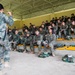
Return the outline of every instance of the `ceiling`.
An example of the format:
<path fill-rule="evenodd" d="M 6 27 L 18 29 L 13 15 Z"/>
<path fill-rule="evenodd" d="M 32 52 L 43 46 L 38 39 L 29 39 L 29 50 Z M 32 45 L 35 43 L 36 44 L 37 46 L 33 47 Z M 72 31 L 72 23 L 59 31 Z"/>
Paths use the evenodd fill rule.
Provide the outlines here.
<path fill-rule="evenodd" d="M 0 0 L 0 4 L 1 2 L 3 4 L 5 8 L 5 12 L 10 11 L 12 11 L 14 16 L 14 18 L 19 19 L 24 19 L 32 17 L 37 16 L 44 14 L 51 13 L 57 11 L 64 10 L 62 9 L 74 8 L 75 6 L 75 0 Z M 66 5 L 68 5 L 66 8 L 65 4 Z M 67 4 L 72 4 L 70 5 Z M 64 5 L 64 8 L 63 6 Z M 57 8 L 58 7 L 60 8 Z"/>

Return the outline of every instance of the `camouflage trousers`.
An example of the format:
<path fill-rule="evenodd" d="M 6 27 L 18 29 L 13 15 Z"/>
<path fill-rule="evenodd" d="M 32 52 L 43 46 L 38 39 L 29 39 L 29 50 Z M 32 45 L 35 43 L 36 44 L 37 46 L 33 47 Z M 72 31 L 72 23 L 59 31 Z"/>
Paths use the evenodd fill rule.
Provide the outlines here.
<path fill-rule="evenodd" d="M 54 51 L 54 45 L 56 45 L 56 43 L 57 42 L 53 41 L 49 43 L 47 42 L 49 41 L 44 41 L 43 43 L 44 47 L 44 51 L 47 51 L 47 46 L 51 47 L 49 49 L 51 53 L 54 53 L 55 49 Z"/>
<path fill-rule="evenodd" d="M 28 42 L 28 41 L 24 43 L 24 49 L 27 50 L 27 45 L 31 45 L 30 46 L 31 51 L 34 50 L 34 47 L 32 42 Z"/>
<path fill-rule="evenodd" d="M 0 69 L 2 64 L 1 60 L 3 60 L 5 62 L 9 62 L 10 58 L 9 53 L 11 49 L 11 45 L 8 40 L 8 35 L 7 37 L 6 32 L 2 31 L 4 32 L 0 32 Z"/>

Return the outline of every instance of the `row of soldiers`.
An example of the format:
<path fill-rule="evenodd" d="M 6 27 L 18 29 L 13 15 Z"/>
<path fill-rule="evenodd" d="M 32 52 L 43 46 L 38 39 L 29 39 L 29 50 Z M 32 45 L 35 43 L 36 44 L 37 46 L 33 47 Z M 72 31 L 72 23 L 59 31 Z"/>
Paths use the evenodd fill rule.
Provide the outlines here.
<path fill-rule="evenodd" d="M 28 52 L 27 47 L 29 45 L 30 45 L 30 49 L 31 51 L 29 52 L 35 53 L 35 52 L 34 48 L 35 50 L 34 46 L 38 46 L 38 55 L 41 53 L 42 45 L 44 46 L 44 51 L 48 50 L 46 49 L 49 45 L 50 46 L 50 50 L 53 56 L 54 54 L 54 48 L 53 44 L 55 43 L 56 37 L 55 39 L 55 34 L 52 33 L 52 29 L 50 29 L 48 34 L 44 36 L 41 34 L 40 33 L 38 29 L 37 31 L 36 29 L 35 34 L 31 34 L 30 32 L 26 30 L 28 32 L 25 32 L 25 34 L 20 33 L 22 32 L 18 32 L 18 30 L 15 30 L 15 34 L 12 33 L 10 29 L 9 32 L 9 41 L 13 44 L 13 48 L 16 49 L 19 44 L 22 44 L 24 46 L 24 50 L 27 52 Z"/>
<path fill-rule="evenodd" d="M 66 38 L 67 36 L 71 36 L 72 31 L 75 34 L 75 15 L 74 14 L 71 14 L 71 17 L 63 16 L 62 17 L 59 17 L 59 19 L 57 19 L 57 17 L 54 18 L 49 22 L 46 20 L 46 22 L 43 21 L 42 23 L 41 26 L 37 27 L 31 23 L 30 23 L 30 27 L 27 27 L 27 25 L 24 24 L 23 31 L 25 31 L 25 29 L 28 29 L 29 31 L 32 32 L 33 35 L 36 29 L 38 29 L 40 31 L 41 34 L 44 34 L 44 35 L 48 33 L 48 29 L 50 29 L 51 28 L 53 30 L 53 33 L 55 33 L 55 34 L 57 38 L 61 38 L 63 37 Z M 39 28 L 39 29 L 38 28 Z"/>
<path fill-rule="evenodd" d="M 75 35 L 75 19 L 73 14 L 72 13 L 73 17 L 74 18 L 70 17 L 72 18 L 68 17 L 63 17 L 58 19 L 54 19 L 54 17 L 49 23 L 48 21 L 44 22 L 42 22 L 41 26 L 37 27 L 38 26 L 32 25 L 30 22 L 30 27 L 27 27 L 24 23 L 24 27 L 22 28 L 22 32 L 20 32 L 16 29 L 12 30 L 10 28 L 8 33 L 9 37 L 9 41 L 13 41 L 14 45 L 14 48 L 15 50 L 18 44 L 23 44 L 24 45 L 24 49 L 27 53 L 28 49 L 27 51 L 27 45 L 30 45 L 31 53 L 32 51 L 34 54 L 35 49 L 34 51 L 34 46 L 37 45 L 38 47 L 38 54 L 42 53 L 41 52 L 42 44 L 44 47 L 44 51 L 46 51 L 48 46 L 50 47 L 50 50 L 53 56 L 54 56 L 54 46 L 56 43 L 56 38 L 62 38 L 62 36 L 65 40 L 68 36 L 68 38 L 72 38 L 71 33 L 72 32 L 74 32 Z"/>

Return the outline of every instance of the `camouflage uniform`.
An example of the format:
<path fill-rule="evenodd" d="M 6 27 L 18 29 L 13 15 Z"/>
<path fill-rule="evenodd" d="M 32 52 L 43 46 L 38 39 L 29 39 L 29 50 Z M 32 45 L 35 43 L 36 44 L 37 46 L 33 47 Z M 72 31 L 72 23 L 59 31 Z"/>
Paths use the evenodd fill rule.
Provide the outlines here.
<path fill-rule="evenodd" d="M 41 44 L 43 40 L 43 36 L 40 34 L 39 35 L 35 35 L 33 39 L 33 42 L 37 44 L 38 46 L 38 50 L 41 51 Z"/>
<path fill-rule="evenodd" d="M 71 36 L 71 32 L 72 24 L 71 22 L 68 22 L 66 23 L 67 27 L 66 31 L 68 31 L 65 33 L 69 36 Z"/>
<path fill-rule="evenodd" d="M 57 38 L 61 38 L 61 23 L 58 23 L 57 26 L 56 36 Z"/>
<path fill-rule="evenodd" d="M 5 14 L 2 13 L 0 13 L 0 61 L 1 61 L 1 59 L 3 59 L 3 57 L 5 62 L 9 61 L 10 57 L 9 57 L 10 44 L 9 44 L 8 36 L 7 36 L 7 31 L 6 31 L 7 26 L 6 25 L 7 24 L 11 26 L 13 24 L 13 19 L 12 19 L 12 16 L 7 17 Z M 1 64 L 1 62 L 0 63 Z M 2 43 L 3 43 L 3 44 Z M 2 45 L 1 45 L 2 44 Z"/>
<path fill-rule="evenodd" d="M 72 24 L 72 28 L 74 32 L 74 36 L 75 34 L 75 21 L 73 21 Z"/>
<path fill-rule="evenodd" d="M 66 36 L 66 32 L 67 26 L 66 25 L 62 25 L 61 28 L 61 38 L 62 36 L 62 32 L 64 35 L 64 39 Z"/>
<path fill-rule="evenodd" d="M 18 44 L 19 44 L 19 42 L 20 36 L 18 34 L 14 34 L 13 37 L 13 48 L 16 49 Z"/>
<path fill-rule="evenodd" d="M 18 43 L 23 45 L 24 43 L 24 38 L 21 34 L 20 36 L 19 41 L 20 42 Z"/>
<path fill-rule="evenodd" d="M 8 33 L 8 38 L 11 43 L 13 36 L 13 35 L 12 31 L 11 31 L 9 32 Z"/>
<path fill-rule="evenodd" d="M 55 40 L 56 42 L 56 38 L 55 34 L 50 34 L 52 35 L 48 34 L 46 36 L 46 41 L 44 45 L 46 50 L 46 45 L 49 45 L 50 49 L 53 54 L 54 51 L 54 45 L 56 44 Z"/>
<path fill-rule="evenodd" d="M 27 52 L 28 50 L 27 49 L 27 45 L 30 45 L 30 48 L 32 52 L 34 50 L 33 45 L 33 36 L 28 33 L 26 33 L 30 35 L 29 36 L 25 36 L 24 39 L 24 48 Z"/>

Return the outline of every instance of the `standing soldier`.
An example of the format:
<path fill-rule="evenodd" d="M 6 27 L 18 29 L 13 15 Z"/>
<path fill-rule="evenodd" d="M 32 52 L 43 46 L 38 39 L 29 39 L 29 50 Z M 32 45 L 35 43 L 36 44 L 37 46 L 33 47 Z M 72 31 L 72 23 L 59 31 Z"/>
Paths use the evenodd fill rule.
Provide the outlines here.
<path fill-rule="evenodd" d="M 6 24 L 11 25 L 9 26 L 13 25 L 14 22 L 12 16 L 11 12 L 8 12 L 9 17 L 4 14 L 4 8 L 2 4 L 0 4 L 0 69 L 2 69 L 3 64 L 1 63 L 1 59 L 5 58 L 4 59 L 4 63 L 5 61 L 4 67 L 9 67 L 9 63 L 8 65 L 9 61 L 10 57 L 9 56 L 9 52 L 10 48 L 9 45 L 10 47 L 7 35 L 7 30 L 6 32 L 7 28 L 6 30 L 7 27 Z"/>

